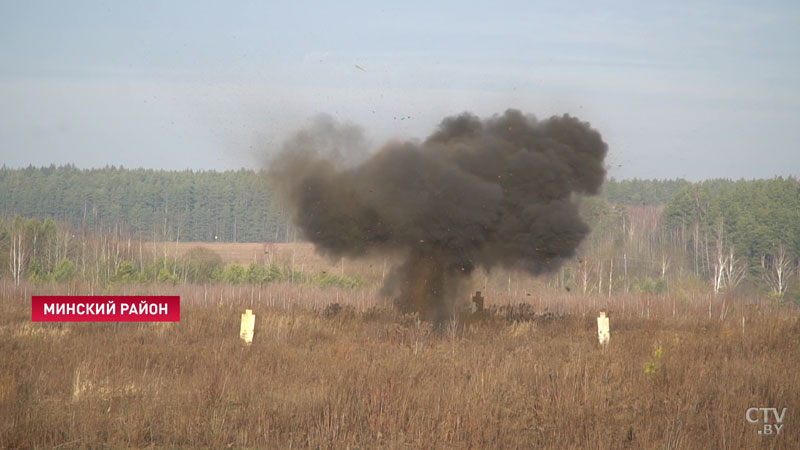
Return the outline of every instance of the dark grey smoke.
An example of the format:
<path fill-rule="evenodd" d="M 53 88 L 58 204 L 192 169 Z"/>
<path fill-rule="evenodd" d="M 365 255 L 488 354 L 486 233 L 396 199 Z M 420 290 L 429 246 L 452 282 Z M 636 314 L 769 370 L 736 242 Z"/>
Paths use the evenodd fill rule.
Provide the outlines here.
<path fill-rule="evenodd" d="M 605 177 L 604 161 L 608 149 L 600 134 L 587 124 L 567 115 L 541 120 L 513 109 L 484 120 L 469 113 L 443 119 L 437 131 L 422 143 L 392 142 L 358 164 L 343 164 L 344 144 L 363 149 L 361 131 L 352 127 L 317 126 L 300 134 L 286 143 L 282 153 L 272 162 L 270 170 L 284 200 L 293 207 L 293 219 L 317 249 L 330 255 L 356 257 L 370 253 L 403 250 L 407 258 L 384 286 L 403 310 L 419 312 L 423 317 L 437 321 L 445 318 L 450 303 L 476 266 L 523 269 L 532 274 L 553 271 L 572 255 L 589 230 L 578 214 L 578 195 L 597 193 Z M 334 149 L 320 147 L 320 143 L 335 143 Z"/>

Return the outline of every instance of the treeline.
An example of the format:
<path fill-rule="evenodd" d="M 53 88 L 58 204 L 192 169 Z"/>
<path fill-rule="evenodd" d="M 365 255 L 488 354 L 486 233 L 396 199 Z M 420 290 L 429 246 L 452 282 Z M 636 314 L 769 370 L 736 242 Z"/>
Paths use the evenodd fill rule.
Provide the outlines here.
<path fill-rule="evenodd" d="M 171 171 L 109 167 L 100 169 L 80 169 L 69 165 L 16 169 L 0 167 L 0 217 L 13 217 L 17 214 L 42 221 L 49 217 L 83 231 L 96 231 L 153 240 L 248 242 L 288 242 L 298 238 L 298 231 L 291 226 L 282 207 L 276 199 L 264 171 L 243 170 L 222 172 L 206 171 Z M 667 203 L 680 189 L 689 184 L 684 180 L 620 180 L 610 179 L 604 185 L 602 196 L 613 204 L 636 205 L 657 205 Z"/>
<path fill-rule="evenodd" d="M 637 179 L 616 180 L 615 178 L 609 178 L 603 184 L 601 196 L 611 203 L 616 204 L 637 206 L 660 205 L 664 205 L 674 198 L 676 194 L 691 183 L 683 179 L 669 179 L 659 180 Z"/>
<path fill-rule="evenodd" d="M 782 301 L 788 292 L 791 300 L 800 302 L 800 182 L 794 177 L 763 180 L 713 180 L 683 185 L 666 204 L 623 205 L 610 202 L 601 197 L 584 200 L 583 213 L 592 226 L 592 233 L 583 245 L 581 256 L 559 274 L 558 282 L 586 293 L 624 291 L 662 292 L 671 289 L 679 293 L 700 287 L 716 294 L 734 292 L 767 293 Z"/>
<path fill-rule="evenodd" d="M 79 281 L 98 286 L 123 283 L 209 283 L 252 284 L 261 285 L 274 282 L 308 283 L 320 286 L 356 287 L 360 282 L 357 278 L 325 272 L 311 273 L 299 271 L 287 264 L 281 265 L 273 263 L 265 266 L 254 262 L 247 266 L 236 263 L 224 264 L 222 258 L 214 251 L 197 246 L 180 257 L 167 257 L 154 250 L 145 249 L 142 240 L 121 239 L 115 234 L 92 232 L 79 233 L 67 224 L 59 224 L 50 218 L 41 223 L 37 218 L 27 219 L 17 216 L 7 221 L 0 220 L 0 260 L 7 262 L 0 267 L 0 280 L 7 277 L 17 286 L 23 279 L 35 282 L 64 282 Z"/>
<path fill-rule="evenodd" d="M 253 242 L 293 240 L 297 233 L 288 223 L 267 182 L 264 172 L 245 170 L 220 172 L 208 171 L 171 171 L 109 167 L 101 169 L 78 169 L 74 166 L 42 167 L 19 169 L 0 168 L 0 217 L 13 217 L 17 214 L 42 221 L 49 217 L 83 231 L 94 231 L 154 240 Z"/>
<path fill-rule="evenodd" d="M 292 267 L 258 268 L 216 266 L 199 278 L 193 275 L 195 259 L 169 261 L 142 251 L 142 241 L 285 241 L 299 238 L 272 192 L 265 173 L 245 170 L 230 172 L 174 172 L 112 168 L 85 170 L 70 166 L 0 170 L 0 217 L 7 217 L 0 225 L 0 277 L 63 280 L 73 277 L 99 284 L 124 281 L 237 282 L 313 279 L 316 275 L 301 274 L 296 277 Z M 548 283 L 586 293 L 686 291 L 700 287 L 715 292 L 771 292 L 777 299 L 789 294 L 800 301 L 800 182 L 794 177 L 763 180 L 712 180 L 696 183 L 679 180 L 608 180 L 601 196 L 583 199 L 582 212 L 593 230 L 581 249 L 580 257 L 563 268 Z M 349 281 L 335 280 L 331 282 L 341 286 Z"/>
<path fill-rule="evenodd" d="M 686 186 L 667 204 L 661 219 L 662 228 L 667 232 L 671 240 L 690 254 L 694 272 L 713 278 L 715 291 L 729 285 L 734 287 L 749 276 L 761 277 L 776 295 L 783 296 L 792 280 L 792 275 L 800 276 L 800 183 L 796 178 L 779 178 L 749 181 L 711 180 Z"/>

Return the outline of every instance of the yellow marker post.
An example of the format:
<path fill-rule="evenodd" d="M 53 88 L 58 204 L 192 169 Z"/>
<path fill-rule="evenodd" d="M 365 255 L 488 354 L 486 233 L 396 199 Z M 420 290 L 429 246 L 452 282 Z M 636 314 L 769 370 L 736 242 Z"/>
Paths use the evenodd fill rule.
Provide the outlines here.
<path fill-rule="evenodd" d="M 610 337 L 609 318 L 607 317 L 605 312 L 601 312 L 597 319 L 598 327 L 598 333 L 599 343 L 602 345 L 607 345 L 609 341 Z"/>
<path fill-rule="evenodd" d="M 254 336 L 255 315 L 252 314 L 252 310 L 246 309 L 245 313 L 241 315 L 240 337 L 244 340 L 246 344 L 251 344 Z"/>

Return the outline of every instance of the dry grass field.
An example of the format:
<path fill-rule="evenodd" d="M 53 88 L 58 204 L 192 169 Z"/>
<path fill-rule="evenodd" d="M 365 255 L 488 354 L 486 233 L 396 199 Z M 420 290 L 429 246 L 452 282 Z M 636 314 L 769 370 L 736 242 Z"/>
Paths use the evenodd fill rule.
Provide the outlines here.
<path fill-rule="evenodd" d="M 236 262 L 245 265 L 253 261 L 263 264 L 274 261 L 291 260 L 293 254 L 297 254 L 297 263 L 305 262 L 314 255 L 313 245 L 302 243 L 295 244 L 275 243 L 248 243 L 214 242 L 146 242 L 142 244 L 146 251 L 154 251 L 159 254 L 166 252 L 168 258 L 181 257 L 189 250 L 196 247 L 209 249 L 220 255 L 225 263 Z"/>
<path fill-rule="evenodd" d="M 795 310 L 758 304 L 735 305 L 724 319 L 707 317 L 705 300 L 679 307 L 677 315 L 668 297 L 584 298 L 553 293 L 524 297 L 536 315 L 490 313 L 480 320 L 462 314 L 437 327 L 394 312 L 378 299 L 377 287 L 349 290 L 285 284 L 253 288 L 245 286 L 126 286 L 101 293 L 181 294 L 183 307 L 180 323 L 31 323 L 30 294 L 88 293 L 89 287 L 75 285 L 3 286 L 0 310 L 0 448 L 575 448 L 687 449 L 708 448 L 800 448 L 800 324 Z M 759 436 L 760 424 L 747 423 L 745 413 L 751 407 L 787 408 L 780 436 Z M 611 343 L 606 349 L 597 344 L 595 318 L 599 305 L 611 310 Z M 255 342 L 247 347 L 238 337 L 240 313 L 249 306 L 257 316 Z M 489 294 L 487 300 L 491 308 L 517 300 Z M 337 311 L 326 305 L 338 301 L 343 307 Z"/>
<path fill-rule="evenodd" d="M 194 248 L 199 247 L 211 250 L 220 256 L 225 264 L 232 263 L 238 263 L 246 266 L 254 261 L 265 266 L 274 263 L 282 266 L 287 265 L 301 271 L 314 272 L 328 270 L 338 273 L 342 271 L 350 274 L 359 273 L 380 274 L 384 269 L 384 262 L 388 266 L 389 260 L 385 258 L 374 257 L 355 260 L 334 260 L 315 253 L 313 244 L 307 243 L 247 243 L 215 242 L 158 242 L 156 243 L 142 243 L 145 252 L 154 252 L 158 255 L 165 255 L 169 259 L 180 258 L 188 251 Z"/>

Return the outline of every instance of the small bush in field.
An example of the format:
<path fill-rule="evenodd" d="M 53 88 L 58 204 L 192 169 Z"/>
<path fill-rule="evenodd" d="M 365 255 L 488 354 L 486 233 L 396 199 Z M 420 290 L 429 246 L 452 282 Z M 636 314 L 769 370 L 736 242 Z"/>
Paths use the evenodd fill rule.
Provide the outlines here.
<path fill-rule="evenodd" d="M 312 279 L 312 283 L 321 287 L 332 287 L 353 288 L 358 286 L 359 284 L 358 280 L 354 278 L 342 275 L 337 275 L 326 272 L 321 272 Z"/>
<path fill-rule="evenodd" d="M 74 263 L 70 259 L 64 258 L 57 264 L 53 272 L 53 279 L 58 282 L 64 281 L 68 281 L 72 279 L 76 272 L 76 268 Z"/>
<path fill-rule="evenodd" d="M 223 260 L 217 253 L 212 250 L 198 246 L 191 249 L 186 252 L 184 259 L 186 270 L 186 276 L 188 281 L 196 283 L 204 283 L 213 279 L 215 272 L 223 270 Z"/>
<path fill-rule="evenodd" d="M 659 345 L 653 353 L 652 358 L 648 361 L 644 363 L 644 373 L 650 378 L 655 378 L 661 374 L 663 365 L 662 361 L 663 357 L 663 347 Z"/>
<path fill-rule="evenodd" d="M 133 262 L 129 261 L 123 261 L 119 266 L 116 272 L 111 278 L 112 281 L 123 282 L 131 282 L 137 280 L 137 272 Z"/>
<path fill-rule="evenodd" d="M 248 267 L 246 271 L 245 278 L 247 283 L 254 284 L 261 284 L 268 281 L 269 272 L 268 269 L 262 266 L 254 261 Z"/>
<path fill-rule="evenodd" d="M 232 263 L 225 267 L 222 276 L 224 281 L 230 283 L 235 284 L 239 284 L 243 283 L 246 279 L 246 269 L 241 265 L 237 263 Z"/>
<path fill-rule="evenodd" d="M 159 272 L 157 278 L 157 282 L 170 282 L 175 285 L 179 280 L 178 276 L 174 274 L 170 273 L 170 272 L 166 267 L 162 267 Z"/>

